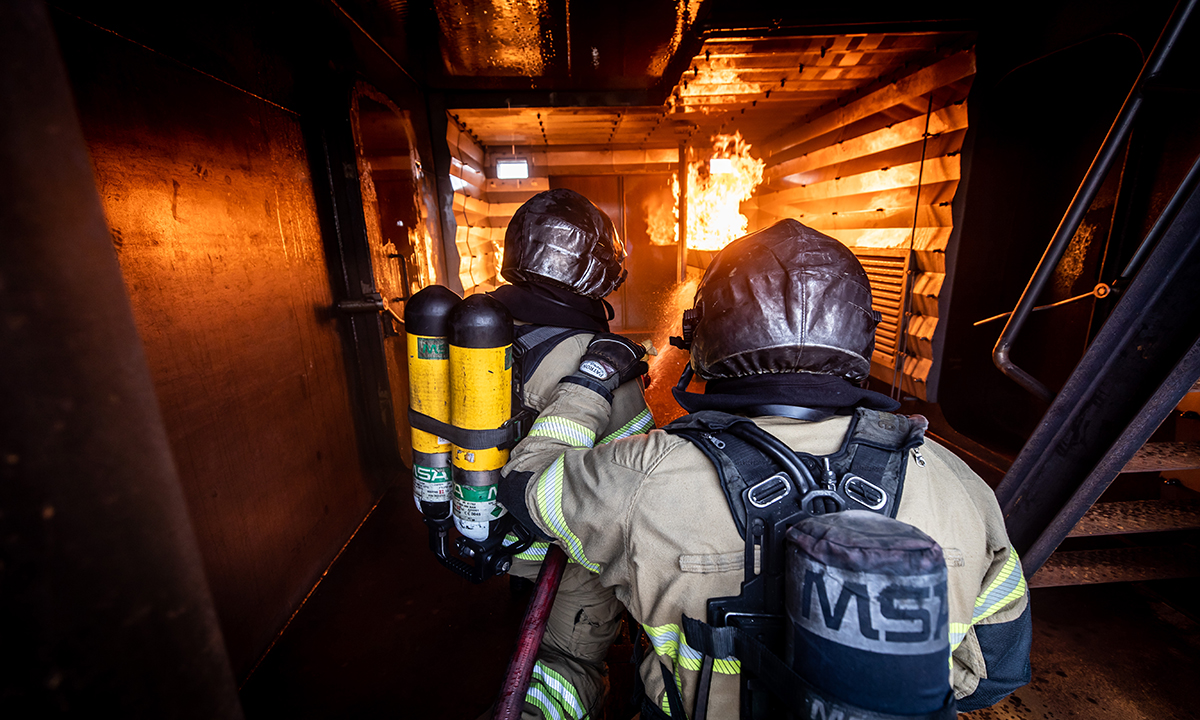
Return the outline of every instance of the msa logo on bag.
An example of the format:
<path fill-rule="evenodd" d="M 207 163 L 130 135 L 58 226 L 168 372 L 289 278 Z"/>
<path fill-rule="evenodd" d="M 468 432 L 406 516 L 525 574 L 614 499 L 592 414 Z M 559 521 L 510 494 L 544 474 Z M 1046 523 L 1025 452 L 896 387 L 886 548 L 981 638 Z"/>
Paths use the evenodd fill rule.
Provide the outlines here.
<path fill-rule="evenodd" d="M 893 655 L 918 655 L 945 650 L 948 637 L 948 612 L 946 592 L 946 571 L 916 576 L 893 576 L 847 571 L 821 564 L 806 558 L 801 587 L 800 617 L 792 618 L 808 632 L 836 643 L 874 653 Z"/>

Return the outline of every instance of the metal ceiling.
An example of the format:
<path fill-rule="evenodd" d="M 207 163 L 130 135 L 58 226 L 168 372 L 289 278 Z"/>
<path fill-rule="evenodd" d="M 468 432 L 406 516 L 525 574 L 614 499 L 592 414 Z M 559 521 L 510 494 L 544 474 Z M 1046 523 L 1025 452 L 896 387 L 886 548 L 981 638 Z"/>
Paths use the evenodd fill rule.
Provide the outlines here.
<path fill-rule="evenodd" d="M 613 146 L 617 148 L 675 147 L 681 139 L 701 140 L 717 134 L 738 131 L 753 145 L 759 145 L 776 134 L 836 105 L 851 101 L 869 89 L 885 85 L 893 75 L 922 65 L 968 42 L 965 33 L 925 32 L 809 35 L 801 37 L 708 37 L 678 78 L 665 103 L 655 107 L 606 107 L 451 108 L 451 115 L 481 146 Z"/>

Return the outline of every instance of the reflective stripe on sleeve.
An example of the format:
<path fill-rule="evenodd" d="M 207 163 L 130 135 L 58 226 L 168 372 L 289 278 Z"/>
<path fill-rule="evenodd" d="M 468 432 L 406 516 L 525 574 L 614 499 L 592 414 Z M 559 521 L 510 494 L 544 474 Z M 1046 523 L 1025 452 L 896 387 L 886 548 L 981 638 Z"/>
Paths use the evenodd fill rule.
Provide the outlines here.
<path fill-rule="evenodd" d="M 594 446 L 596 437 L 595 433 L 583 425 L 569 419 L 555 416 L 545 416 L 537 419 L 528 433 L 528 437 L 547 437 L 565 442 L 573 447 L 585 447 L 590 448 Z"/>
<path fill-rule="evenodd" d="M 554 534 L 565 544 L 565 549 L 571 559 L 592 572 L 600 573 L 600 566 L 589 561 L 584 554 L 581 541 L 570 529 L 565 520 L 562 505 L 562 495 L 565 459 L 561 456 L 540 475 L 537 480 L 535 501 L 537 509 Z"/>
<path fill-rule="evenodd" d="M 533 561 L 540 561 L 544 560 L 548 551 L 549 542 L 534 542 L 528 549 L 518 554 L 514 555 L 514 559 L 519 559 Z M 504 539 L 505 545 L 511 545 L 519 542 L 519 538 L 513 533 L 508 533 Z"/>
<path fill-rule="evenodd" d="M 655 627 L 643 625 L 655 650 L 658 655 L 671 659 L 673 665 L 689 670 L 696 671 L 701 670 L 703 655 L 683 641 L 680 626 L 676 624 L 667 624 L 662 626 Z M 740 675 L 740 661 L 732 657 L 714 659 L 714 671 L 729 675 Z"/>
<path fill-rule="evenodd" d="M 963 641 L 972 626 L 994 614 L 1025 594 L 1027 586 L 1017 552 L 1010 547 L 1007 560 L 1002 569 L 988 586 L 976 599 L 971 621 L 967 623 L 949 623 L 951 650 L 955 650 Z"/>
<path fill-rule="evenodd" d="M 560 674 L 538 661 L 533 669 L 526 700 L 539 707 L 548 718 L 553 714 L 546 710 L 546 705 L 553 705 L 555 711 L 554 716 L 577 720 L 585 717 L 586 713 L 577 691 L 572 684 Z"/>
<path fill-rule="evenodd" d="M 645 409 L 631 420 L 616 431 L 604 437 L 599 443 L 602 444 L 610 442 L 646 432 L 654 428 L 654 422 L 649 410 Z"/>

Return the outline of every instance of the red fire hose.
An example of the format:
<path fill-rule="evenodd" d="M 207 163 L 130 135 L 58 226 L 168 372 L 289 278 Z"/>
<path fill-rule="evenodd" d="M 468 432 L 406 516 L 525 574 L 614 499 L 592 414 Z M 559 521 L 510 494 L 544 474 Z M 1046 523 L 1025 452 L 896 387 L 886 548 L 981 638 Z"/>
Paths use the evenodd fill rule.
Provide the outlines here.
<path fill-rule="evenodd" d="M 492 720 L 518 720 L 523 709 L 524 700 L 537 654 L 544 634 L 549 613 L 558 589 L 567 560 L 565 553 L 557 545 L 550 545 L 538 577 L 534 592 L 522 622 L 516 649 L 510 661 Z"/>

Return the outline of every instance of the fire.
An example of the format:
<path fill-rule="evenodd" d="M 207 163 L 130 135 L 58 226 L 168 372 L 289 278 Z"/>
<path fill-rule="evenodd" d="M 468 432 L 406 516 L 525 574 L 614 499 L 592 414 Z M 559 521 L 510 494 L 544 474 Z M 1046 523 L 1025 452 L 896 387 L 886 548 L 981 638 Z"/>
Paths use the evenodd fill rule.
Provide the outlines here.
<path fill-rule="evenodd" d="M 753 84 L 742 81 L 737 69 L 711 67 L 705 74 L 704 83 L 693 83 L 680 87 L 680 98 L 689 98 L 709 95 L 726 96 L 753 95 L 764 91 L 758 84 Z M 716 108 L 702 107 L 701 112 L 724 112 Z"/>
<path fill-rule="evenodd" d="M 716 136 L 711 150 L 689 157 L 687 199 L 688 212 L 687 245 L 689 249 L 712 251 L 720 250 L 732 240 L 746 233 L 749 221 L 740 211 L 740 203 L 750 198 L 761 181 L 765 162 L 750 156 L 751 146 L 742 139 L 740 133 Z M 673 214 L 675 222 L 668 229 L 665 222 L 665 209 L 646 208 L 652 243 L 660 245 L 677 243 L 679 186 L 676 178 L 673 187 L 676 207 Z"/>

